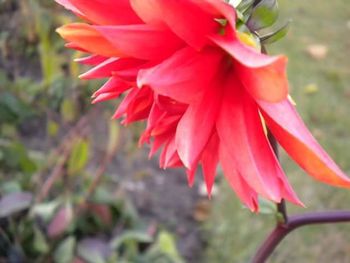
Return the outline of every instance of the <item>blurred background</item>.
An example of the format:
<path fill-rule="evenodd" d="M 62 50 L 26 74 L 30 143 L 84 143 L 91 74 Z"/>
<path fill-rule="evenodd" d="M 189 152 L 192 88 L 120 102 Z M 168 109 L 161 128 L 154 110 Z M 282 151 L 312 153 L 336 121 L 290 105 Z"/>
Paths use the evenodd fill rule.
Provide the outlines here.
<path fill-rule="evenodd" d="M 71 262 L 102 263 L 112 262 L 131 263 L 198 263 L 247 262 L 275 222 L 275 209 L 270 203 L 264 202 L 261 215 L 254 215 L 242 207 L 224 180 L 218 179 L 213 199 L 208 201 L 199 175 L 192 190 L 187 186 L 186 177 L 182 170 L 159 170 L 156 158 L 148 161 L 146 149 L 137 148 L 137 138 L 144 125 L 133 125 L 126 129 L 110 119 L 118 101 L 90 106 L 90 95 L 102 84 L 97 81 L 81 81 L 77 76 L 88 69 L 72 61 L 83 54 L 64 49 L 64 43 L 54 31 L 59 26 L 75 19 L 52 1 L 42 0 L 0 0 L 0 262 Z M 289 75 L 292 95 L 302 116 L 315 136 L 346 173 L 350 173 L 350 8 L 348 0 L 289 1 L 280 0 L 281 24 L 290 18 L 293 20 L 289 34 L 284 40 L 267 47 L 270 53 L 286 53 L 289 57 Z M 343 263 L 350 262 L 350 224 L 306 227 L 288 236 L 278 248 L 269 262 L 300 262 Z M 290 214 L 329 209 L 350 209 L 350 194 L 348 190 L 332 188 L 313 181 L 281 151 L 282 163 L 292 184 L 308 209 L 289 206 Z"/>

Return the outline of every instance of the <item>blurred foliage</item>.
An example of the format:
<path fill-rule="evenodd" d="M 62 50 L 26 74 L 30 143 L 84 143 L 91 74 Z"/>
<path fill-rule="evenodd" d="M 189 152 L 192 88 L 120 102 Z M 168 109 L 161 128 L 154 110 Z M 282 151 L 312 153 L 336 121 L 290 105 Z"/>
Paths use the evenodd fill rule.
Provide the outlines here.
<path fill-rule="evenodd" d="M 78 80 L 77 75 L 82 69 L 72 60 L 82 55 L 77 52 L 66 51 L 63 44 L 55 32 L 56 27 L 71 20 L 71 17 L 52 1 L 40 0 L 0 0 L 0 262 L 51 262 L 64 263 L 72 262 L 103 263 L 111 262 L 168 263 L 183 262 L 177 251 L 173 235 L 152 225 L 145 225 L 138 216 L 131 202 L 119 191 L 118 183 L 106 175 L 106 168 L 116 151 L 119 143 L 119 126 L 114 122 L 109 123 L 109 137 L 102 153 L 96 153 L 92 137 L 87 126 L 87 120 L 96 115 L 96 110 L 89 108 L 91 89 L 99 84 L 92 82 L 86 83 Z M 29 147 L 32 138 L 40 141 L 41 148 L 33 150 Z M 95 171 L 87 166 L 92 159 L 100 159 L 99 165 Z"/>

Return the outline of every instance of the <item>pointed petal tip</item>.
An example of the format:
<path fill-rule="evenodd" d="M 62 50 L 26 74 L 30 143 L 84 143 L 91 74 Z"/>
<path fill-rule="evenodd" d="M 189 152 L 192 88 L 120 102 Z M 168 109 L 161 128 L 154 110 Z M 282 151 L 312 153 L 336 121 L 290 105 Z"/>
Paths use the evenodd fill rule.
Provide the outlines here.
<path fill-rule="evenodd" d="M 299 196 L 294 195 L 296 196 L 289 197 L 284 200 L 286 200 L 295 205 L 299 206 L 303 208 L 306 208 L 305 204 L 297 197 Z M 278 202 L 279 203 L 282 201 Z"/>
<path fill-rule="evenodd" d="M 70 24 L 66 24 L 66 25 L 61 26 L 55 29 L 55 32 L 60 35 L 64 40 L 67 35 L 68 33 L 69 35 L 69 28 Z"/>
<path fill-rule="evenodd" d="M 207 195 L 209 200 L 212 200 L 212 190 L 207 184 Z"/>
<path fill-rule="evenodd" d="M 260 208 L 257 200 L 255 199 L 251 199 L 251 203 L 250 204 L 246 204 L 249 210 L 253 213 L 254 213 L 258 214 L 260 210 Z"/>
<path fill-rule="evenodd" d="M 64 26 L 61 26 L 55 29 L 55 32 L 59 33 L 59 35 L 61 30 L 62 32 L 62 29 L 66 26 L 62 25 Z"/>
<path fill-rule="evenodd" d="M 186 173 L 187 175 L 188 185 L 191 189 L 194 185 L 195 179 L 195 175 L 196 169 L 187 169 Z"/>
<path fill-rule="evenodd" d="M 90 78 L 88 74 L 90 72 L 86 72 L 81 74 L 77 77 L 81 80 L 88 80 L 93 78 Z"/>

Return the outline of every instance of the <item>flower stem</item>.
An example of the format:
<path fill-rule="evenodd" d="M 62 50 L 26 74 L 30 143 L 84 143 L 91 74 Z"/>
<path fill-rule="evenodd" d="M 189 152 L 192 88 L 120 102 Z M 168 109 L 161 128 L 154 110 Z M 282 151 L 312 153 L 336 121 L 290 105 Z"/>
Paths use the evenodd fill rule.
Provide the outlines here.
<path fill-rule="evenodd" d="M 283 221 L 277 223 L 285 223 L 288 221 L 288 217 L 286 204 L 284 200 L 280 200 L 282 201 L 278 204 L 277 205 L 277 209 L 278 213 L 282 216 Z M 268 131 L 268 139 L 271 146 L 277 159 L 279 159 L 279 154 L 278 145 L 277 141 L 270 131 Z"/>
<path fill-rule="evenodd" d="M 316 212 L 308 213 L 300 215 L 290 216 L 287 223 L 277 225 L 275 228 L 262 244 L 255 255 L 251 263 L 264 263 L 269 257 L 282 240 L 291 232 L 296 229 L 303 226 L 318 224 L 341 223 L 350 222 L 350 211 L 327 211 L 325 212 Z"/>
<path fill-rule="evenodd" d="M 284 238 L 286 236 L 291 232 L 296 229 L 303 226 L 319 224 L 340 223 L 350 222 L 350 211 L 336 211 L 314 212 L 302 214 L 300 215 L 288 216 L 285 200 L 282 200 L 281 203 L 277 204 L 277 211 L 282 215 L 283 219 L 277 223 L 275 228 L 265 240 L 259 248 L 251 262 L 252 263 L 264 263 L 269 258 L 276 248 Z M 278 158 L 278 145 L 276 140 L 273 135 L 269 131 L 268 137 L 270 144 Z"/>

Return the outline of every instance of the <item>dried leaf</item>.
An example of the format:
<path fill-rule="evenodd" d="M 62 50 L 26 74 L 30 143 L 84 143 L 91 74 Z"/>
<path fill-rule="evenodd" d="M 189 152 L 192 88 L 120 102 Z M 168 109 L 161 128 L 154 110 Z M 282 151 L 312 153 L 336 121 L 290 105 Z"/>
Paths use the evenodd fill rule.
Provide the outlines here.
<path fill-rule="evenodd" d="M 312 44 L 314 45 L 309 45 L 307 48 L 307 53 L 313 58 L 317 60 L 321 60 L 325 58 L 327 56 L 328 52 L 328 47 L 324 45 L 320 44 Z"/>
<path fill-rule="evenodd" d="M 211 210 L 211 204 L 209 200 L 199 200 L 195 206 L 195 208 L 193 214 L 194 219 L 199 222 L 201 222 L 205 221 L 209 218 Z"/>

